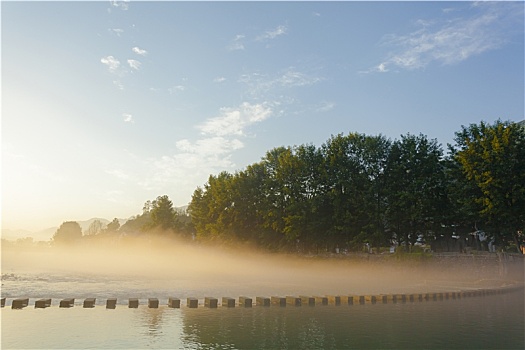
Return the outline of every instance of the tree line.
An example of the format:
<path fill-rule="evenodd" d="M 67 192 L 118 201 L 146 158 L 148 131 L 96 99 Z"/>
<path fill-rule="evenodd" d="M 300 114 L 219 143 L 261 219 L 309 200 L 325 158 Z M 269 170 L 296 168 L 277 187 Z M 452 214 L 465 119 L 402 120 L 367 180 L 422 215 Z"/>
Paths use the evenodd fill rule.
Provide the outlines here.
<path fill-rule="evenodd" d="M 84 236 L 76 222 L 66 222 L 56 231 L 53 241 L 57 243 L 83 238 L 128 234 L 133 235 L 160 232 L 203 241 L 252 244 L 265 249 L 310 252 L 341 249 L 357 251 L 365 246 L 380 247 L 398 245 L 410 250 L 418 242 L 445 242 L 446 247 L 454 239 L 467 237 L 473 232 L 482 232 L 487 241 L 501 247 L 522 248 L 525 217 L 525 125 L 517 123 L 497 121 L 493 124 L 472 124 L 455 133 L 455 145 L 448 145 L 446 154 L 439 142 L 424 135 L 405 134 L 399 139 L 391 140 L 381 135 L 373 136 L 358 133 L 340 134 L 331 137 L 319 147 L 309 144 L 275 148 L 267 151 L 260 161 L 234 173 L 224 171 L 210 177 L 203 186 L 196 189 L 186 212 L 176 210 L 167 195 L 145 202 L 142 212 L 121 225 L 116 218 L 106 227 L 93 222 Z"/>
<path fill-rule="evenodd" d="M 167 195 L 159 196 L 153 201 L 147 200 L 143 207 L 142 213 L 128 219 L 122 226 L 117 218 L 115 218 L 105 226 L 100 220 L 94 220 L 84 233 L 78 222 L 72 221 L 67 221 L 62 223 L 55 233 L 52 239 L 52 243 L 58 245 L 72 245 L 92 241 L 115 238 L 123 235 L 130 236 L 136 236 L 156 232 L 160 234 L 172 234 L 185 237 L 189 237 L 192 233 L 192 229 L 189 216 L 184 212 L 177 210 Z"/>
<path fill-rule="evenodd" d="M 341 249 L 358 250 L 365 244 L 377 247 L 401 245 L 408 250 L 419 240 L 451 240 L 481 229 L 491 243 L 501 246 L 513 245 L 520 249 L 525 219 L 525 132 L 523 126 L 516 123 L 498 121 L 491 125 L 486 123 L 472 124 L 455 133 L 455 145 L 448 145 L 447 154 L 438 142 L 423 135 L 404 135 L 393 141 L 381 135 L 373 136 L 356 133 L 334 135 L 319 147 L 309 144 L 290 147 L 278 147 L 268 151 L 261 160 L 235 173 L 223 172 L 209 177 L 207 183 L 195 190 L 188 210 L 198 239 L 249 242 L 265 248 L 310 251 Z"/>

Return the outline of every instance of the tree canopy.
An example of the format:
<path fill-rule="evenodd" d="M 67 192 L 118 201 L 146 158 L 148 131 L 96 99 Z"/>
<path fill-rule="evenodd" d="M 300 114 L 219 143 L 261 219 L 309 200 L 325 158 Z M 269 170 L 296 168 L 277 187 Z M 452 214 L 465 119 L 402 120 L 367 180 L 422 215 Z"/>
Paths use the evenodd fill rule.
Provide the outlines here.
<path fill-rule="evenodd" d="M 450 239 L 461 236 L 469 239 L 469 234 L 483 228 L 491 239 L 505 245 L 511 237 L 519 249 L 520 239 L 515 234 L 524 227 L 525 173 L 525 142 L 523 128 L 514 123 L 497 121 L 493 126 L 482 123 L 463 128 L 456 135 L 456 145 L 449 147 L 449 154 L 445 155 L 440 144 L 424 135 L 402 135 L 400 139 L 392 141 L 382 136 L 371 136 L 355 133 L 334 135 L 319 148 L 312 145 L 274 148 L 265 153 L 261 160 L 233 174 L 225 172 L 210 176 L 207 183 L 195 190 L 188 209 L 198 238 L 249 241 L 271 249 L 312 250 L 342 248 L 361 250 L 365 243 L 373 246 L 404 245 L 408 250 L 420 240 Z"/>

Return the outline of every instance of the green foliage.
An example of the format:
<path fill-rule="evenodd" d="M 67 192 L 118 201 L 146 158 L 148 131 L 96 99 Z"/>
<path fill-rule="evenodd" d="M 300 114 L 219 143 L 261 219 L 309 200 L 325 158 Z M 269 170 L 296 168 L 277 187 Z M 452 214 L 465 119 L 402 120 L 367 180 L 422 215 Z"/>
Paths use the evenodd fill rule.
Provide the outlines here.
<path fill-rule="evenodd" d="M 456 133 L 454 155 L 470 187 L 474 189 L 471 198 L 480 215 L 492 229 L 492 236 L 499 236 L 506 240 L 513 240 L 518 248 L 521 244 L 517 232 L 525 227 L 525 129 L 516 123 L 498 121 L 491 125 L 482 122 L 478 125 L 472 124 L 468 127 L 463 126 L 461 131 Z"/>
<path fill-rule="evenodd" d="M 447 208 L 442 204 L 446 201 L 445 174 L 442 159 L 442 151 L 436 140 L 429 140 L 423 135 L 415 136 L 409 134 L 394 142 L 391 149 L 387 165 L 386 178 L 387 208 L 386 213 L 388 226 L 395 235 L 398 242 L 403 242 L 407 248 L 415 243 L 419 235 L 428 236 L 435 232 L 443 222 L 443 216 Z"/>
<path fill-rule="evenodd" d="M 151 220 L 151 225 L 154 227 L 159 227 L 165 230 L 172 229 L 174 226 L 175 213 L 172 202 L 166 194 L 162 196 L 158 196 L 151 204 L 150 214 Z"/>
<path fill-rule="evenodd" d="M 405 249 L 397 249 L 397 257 L 403 259 L 425 259 L 428 253 L 418 251 L 416 242 L 420 237 L 430 244 L 435 240 L 449 242 L 455 234 L 463 237 L 481 228 L 498 244 L 507 242 L 519 228 L 523 231 L 525 190 L 525 130 L 512 123 L 497 122 L 493 127 L 484 123 L 463 128 L 456 135 L 456 146 L 449 146 L 449 154 L 444 156 L 441 145 L 423 135 L 402 135 L 400 139 L 392 141 L 384 137 L 352 133 L 333 136 L 318 148 L 312 145 L 278 147 L 268 151 L 259 161 L 233 174 L 225 172 L 210 176 L 204 185 L 195 189 L 186 214 L 176 212 L 167 195 L 144 204 L 142 213 L 122 226 L 118 232 L 143 232 L 156 228 L 189 236 L 194 235 L 198 240 L 234 243 L 250 243 L 267 249 L 301 252 L 333 251 L 339 249 L 361 251 L 365 245 L 378 249 L 392 245 L 404 245 Z M 515 237 L 514 244 L 519 245 L 519 237 Z"/>

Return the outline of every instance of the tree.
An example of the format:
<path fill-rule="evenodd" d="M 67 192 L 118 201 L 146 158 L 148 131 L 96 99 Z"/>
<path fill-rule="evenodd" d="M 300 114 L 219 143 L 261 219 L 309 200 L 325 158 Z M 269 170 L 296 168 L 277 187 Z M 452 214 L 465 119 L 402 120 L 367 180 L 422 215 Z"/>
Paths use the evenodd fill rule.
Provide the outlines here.
<path fill-rule="evenodd" d="M 96 219 L 90 224 L 85 234 L 89 236 L 96 235 L 102 232 L 104 228 L 104 226 L 100 220 Z"/>
<path fill-rule="evenodd" d="M 429 140 L 423 135 L 416 136 L 408 134 L 393 143 L 390 153 L 386 171 L 387 221 L 389 229 L 393 232 L 399 243 L 403 242 L 407 250 L 416 242 L 419 235 L 430 236 L 435 233 L 436 228 L 441 226 L 441 213 L 439 209 L 446 196 L 444 189 L 445 172 L 442 162 L 442 149 L 436 140 Z"/>
<path fill-rule="evenodd" d="M 61 226 L 57 230 L 54 235 L 52 239 L 53 243 L 59 245 L 69 245 L 77 243 L 82 237 L 82 231 L 80 226 L 77 222 L 73 221 L 66 221 L 68 222 L 63 222 Z"/>
<path fill-rule="evenodd" d="M 159 227 L 166 230 L 174 228 L 174 219 L 175 213 L 172 202 L 166 194 L 162 196 L 158 196 L 151 204 L 151 208 L 150 213 L 153 227 Z"/>
<path fill-rule="evenodd" d="M 461 131 L 456 133 L 456 145 L 455 160 L 459 163 L 464 174 L 468 181 L 479 189 L 473 199 L 476 204 L 480 206 L 480 214 L 493 231 L 492 235 L 498 236 L 507 241 L 513 241 L 519 251 L 522 243 L 518 235 L 518 231 L 523 231 L 525 224 L 525 129 L 516 123 L 498 121 L 492 125 L 482 122 L 478 125 L 473 123 L 467 127 L 463 126 Z"/>
<path fill-rule="evenodd" d="M 115 218 L 107 225 L 106 230 L 108 232 L 116 232 L 120 227 L 120 223 L 118 219 L 116 218 Z"/>

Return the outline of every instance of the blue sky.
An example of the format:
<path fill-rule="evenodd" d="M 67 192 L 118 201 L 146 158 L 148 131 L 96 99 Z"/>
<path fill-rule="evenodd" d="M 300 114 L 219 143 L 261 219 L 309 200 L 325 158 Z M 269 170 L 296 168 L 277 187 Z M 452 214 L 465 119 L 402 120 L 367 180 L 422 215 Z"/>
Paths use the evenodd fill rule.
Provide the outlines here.
<path fill-rule="evenodd" d="M 92 217 L 125 218 L 140 213 L 145 201 L 167 194 L 177 207 L 188 204 L 196 187 L 204 184 L 210 174 L 240 170 L 260 160 L 273 147 L 312 143 L 318 147 L 333 134 L 354 132 L 398 138 L 405 133 L 422 133 L 446 146 L 462 125 L 500 119 L 518 121 L 524 119 L 524 2 L 123 2 L 2 2 L 2 224 L 4 229 L 40 229 L 59 225 L 66 220 L 85 220 Z"/>

